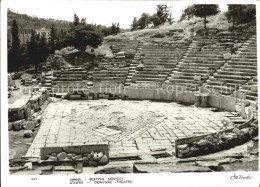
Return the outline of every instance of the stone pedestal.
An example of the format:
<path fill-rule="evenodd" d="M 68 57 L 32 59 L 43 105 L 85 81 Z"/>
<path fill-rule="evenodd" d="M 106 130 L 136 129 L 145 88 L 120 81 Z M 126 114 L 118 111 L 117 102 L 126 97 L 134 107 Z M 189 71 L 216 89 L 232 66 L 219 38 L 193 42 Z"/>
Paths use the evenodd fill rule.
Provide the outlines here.
<path fill-rule="evenodd" d="M 201 98 L 199 93 L 198 93 L 196 94 L 195 95 L 196 99 L 195 106 L 198 107 L 200 106 L 201 102 Z"/>
<path fill-rule="evenodd" d="M 196 99 L 195 106 L 198 107 L 208 107 L 207 101 L 209 96 L 209 94 L 205 93 L 196 93 L 195 95 Z"/>
<path fill-rule="evenodd" d="M 201 94 L 201 107 L 208 107 L 207 101 L 209 96 L 209 94 Z"/>

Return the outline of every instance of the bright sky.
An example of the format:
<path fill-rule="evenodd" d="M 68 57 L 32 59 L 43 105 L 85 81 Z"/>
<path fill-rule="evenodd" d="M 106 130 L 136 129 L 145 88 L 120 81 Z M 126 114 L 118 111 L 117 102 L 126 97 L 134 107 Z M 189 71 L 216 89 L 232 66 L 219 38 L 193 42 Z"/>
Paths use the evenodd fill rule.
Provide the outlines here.
<path fill-rule="evenodd" d="M 156 12 L 156 4 L 166 4 L 172 7 L 171 11 L 175 21 L 178 20 L 184 8 L 192 3 L 188 1 L 125 1 L 97 1 L 75 0 L 34 0 L 7 0 L 7 7 L 14 11 L 19 13 L 23 13 L 27 14 L 31 16 L 35 15 L 40 18 L 52 18 L 56 19 L 72 21 L 73 19 L 74 11 L 80 18 L 86 18 L 87 23 L 95 23 L 104 25 L 111 26 L 112 22 L 119 22 L 121 28 L 130 28 L 131 23 L 134 17 L 139 18 L 143 12 L 147 13 L 152 14 Z M 227 4 L 223 3 L 219 4 L 221 11 L 227 10 Z"/>

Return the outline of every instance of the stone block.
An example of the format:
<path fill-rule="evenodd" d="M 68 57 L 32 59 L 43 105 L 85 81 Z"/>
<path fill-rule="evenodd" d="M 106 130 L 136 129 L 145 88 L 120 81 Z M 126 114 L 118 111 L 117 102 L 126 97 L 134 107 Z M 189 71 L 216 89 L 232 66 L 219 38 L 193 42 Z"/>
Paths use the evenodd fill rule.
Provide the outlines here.
<path fill-rule="evenodd" d="M 25 129 L 28 130 L 34 130 L 35 126 L 34 122 L 32 121 L 27 121 L 25 125 Z"/>
<path fill-rule="evenodd" d="M 188 148 L 184 150 L 179 150 L 177 151 L 181 154 L 184 154 L 189 153 L 190 149 Z"/>
<path fill-rule="evenodd" d="M 231 58 L 231 53 L 224 53 L 223 56 L 224 60 L 230 60 Z"/>
<path fill-rule="evenodd" d="M 23 165 L 28 169 L 31 170 L 33 169 L 32 162 L 28 162 Z"/>
<path fill-rule="evenodd" d="M 8 130 L 12 130 L 13 128 L 13 123 L 12 122 L 8 122 Z"/>
<path fill-rule="evenodd" d="M 18 131 L 22 129 L 22 126 L 24 121 L 23 120 L 20 120 L 13 122 L 13 130 Z"/>
<path fill-rule="evenodd" d="M 108 157 L 106 155 L 102 155 L 104 156 L 100 159 L 99 164 L 100 165 L 104 165 L 108 163 L 109 161 Z"/>
<path fill-rule="evenodd" d="M 76 162 L 75 167 L 75 172 L 78 173 L 82 173 L 83 171 L 83 162 Z"/>
<path fill-rule="evenodd" d="M 98 152 L 96 153 L 102 152 L 103 154 L 108 156 L 109 158 L 109 154 L 108 143 L 103 143 L 105 144 L 98 144 L 90 145 L 92 144 L 86 145 L 82 145 L 81 148 L 81 154 L 89 154 L 93 151 L 94 152 Z"/>
<path fill-rule="evenodd" d="M 258 86 L 256 85 L 252 85 L 251 87 L 251 91 L 256 92 L 258 92 Z"/>
<path fill-rule="evenodd" d="M 39 124 L 42 120 L 42 116 L 40 114 L 39 117 L 38 115 L 36 119 Z"/>
<path fill-rule="evenodd" d="M 31 138 L 33 134 L 34 133 L 30 130 L 25 130 L 23 136 L 25 138 Z"/>
<path fill-rule="evenodd" d="M 49 158 L 48 157 L 47 155 L 50 155 L 54 153 L 59 154 L 57 153 L 63 152 L 63 148 L 61 147 L 44 147 L 40 149 L 40 152 L 41 160 L 45 160 Z"/>
<path fill-rule="evenodd" d="M 182 144 L 184 145 L 178 145 L 177 148 L 179 150 L 184 150 L 188 148 L 188 145 L 186 144 Z"/>
<path fill-rule="evenodd" d="M 68 155 L 64 152 L 60 152 L 62 153 L 58 153 L 57 158 L 60 160 L 64 160 L 67 156 Z"/>
<path fill-rule="evenodd" d="M 98 162 L 94 160 L 89 160 L 88 165 L 91 166 L 98 166 Z"/>
<path fill-rule="evenodd" d="M 81 154 L 81 147 L 79 146 L 64 146 L 63 149 L 64 152 L 72 154 Z"/>

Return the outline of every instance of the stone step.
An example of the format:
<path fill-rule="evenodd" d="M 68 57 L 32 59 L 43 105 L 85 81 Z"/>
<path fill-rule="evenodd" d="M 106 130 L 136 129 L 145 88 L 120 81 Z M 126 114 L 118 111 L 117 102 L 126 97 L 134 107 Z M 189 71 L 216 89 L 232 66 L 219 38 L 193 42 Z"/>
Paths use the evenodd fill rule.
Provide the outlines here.
<path fill-rule="evenodd" d="M 249 95 L 246 95 L 246 99 L 253 101 L 256 101 L 257 99 L 257 97 Z"/>
<path fill-rule="evenodd" d="M 217 70 L 218 75 L 231 75 L 246 76 L 251 76 L 255 75 L 255 73 L 247 72 L 240 72 L 236 71 L 238 72 L 234 71 L 231 71 Z"/>
<path fill-rule="evenodd" d="M 222 74 L 214 73 L 214 77 L 217 78 L 222 78 L 227 79 L 225 78 L 230 79 L 236 79 L 243 80 L 247 80 L 253 78 L 250 76 L 246 76 L 232 75 L 228 75 Z"/>

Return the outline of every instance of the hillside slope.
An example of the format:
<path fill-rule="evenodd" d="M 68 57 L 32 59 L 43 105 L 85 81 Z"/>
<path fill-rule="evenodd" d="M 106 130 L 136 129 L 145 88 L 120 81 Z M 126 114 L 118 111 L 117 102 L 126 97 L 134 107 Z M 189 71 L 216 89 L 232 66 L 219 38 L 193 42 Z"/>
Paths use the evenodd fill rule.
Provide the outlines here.
<path fill-rule="evenodd" d="M 125 38 L 143 40 L 149 41 L 154 40 L 158 35 L 158 39 L 159 37 L 161 41 L 167 41 L 172 39 L 172 36 L 167 35 L 167 32 L 169 32 L 169 30 L 182 29 L 185 31 L 183 33 L 184 39 L 189 37 L 193 29 L 196 30 L 203 29 L 203 19 L 201 18 L 194 18 L 189 21 L 185 21 L 176 23 L 172 25 L 163 25 L 157 28 L 146 29 L 129 32 L 121 33 L 115 36 L 109 36 L 104 39 L 108 41 L 116 39 L 123 39 Z M 224 29 L 228 29 L 232 24 L 228 22 L 223 12 L 213 16 L 207 18 L 208 23 L 207 24 L 207 28 L 216 28 L 221 30 Z"/>

